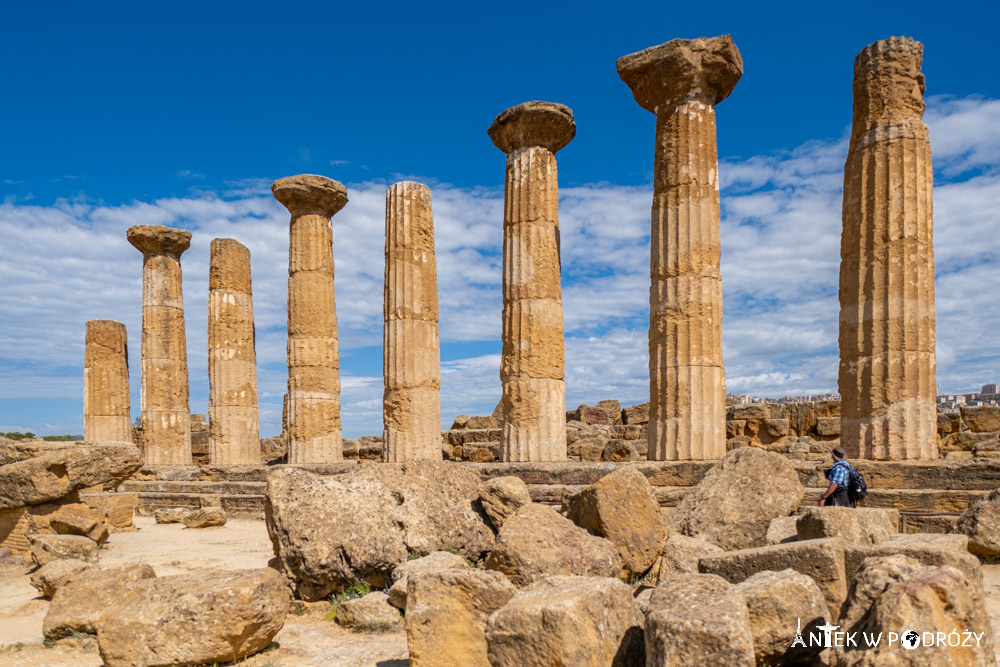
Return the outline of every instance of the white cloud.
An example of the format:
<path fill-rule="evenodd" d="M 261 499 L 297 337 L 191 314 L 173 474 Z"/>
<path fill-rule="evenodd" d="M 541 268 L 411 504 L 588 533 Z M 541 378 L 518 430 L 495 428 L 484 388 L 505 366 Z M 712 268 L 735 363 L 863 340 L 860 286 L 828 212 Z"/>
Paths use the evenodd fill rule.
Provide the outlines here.
<path fill-rule="evenodd" d="M 126 322 L 130 339 L 134 410 L 138 410 L 138 365 L 141 300 L 141 257 L 125 240 L 125 230 L 132 224 L 162 224 L 190 229 L 195 236 L 183 262 L 192 410 L 204 412 L 207 401 L 206 310 L 209 242 L 216 237 L 234 237 L 251 248 L 263 434 L 278 432 L 285 379 L 288 212 L 271 198 L 267 179 L 246 179 L 230 182 L 223 192 L 106 207 L 74 199 L 45 207 L 11 199 L 0 205 L 0 236 L 4 241 L 0 273 L 0 399 L 81 397 L 84 321 L 105 317 Z M 720 164 L 723 204 L 724 350 L 729 391 L 774 396 L 836 390 L 840 210 L 846 135 L 829 141 L 812 141 L 792 151 Z M 1000 378 L 1000 354 L 992 343 L 1000 324 L 993 288 L 1000 280 L 1000 239 L 996 210 L 1000 197 L 1000 100 L 932 98 L 927 114 L 938 172 L 935 194 L 939 385 L 943 391 L 969 390 Z M 560 209 L 566 344 L 568 406 L 614 397 L 627 404 L 646 399 L 650 188 L 601 183 L 562 189 Z M 443 419 L 447 425 L 457 413 L 488 414 L 499 398 L 500 278 L 503 201 L 499 188 L 464 189 L 432 182 L 441 313 Z M 381 432 L 381 344 L 385 182 L 349 184 L 349 205 L 334 218 L 337 305 L 342 346 L 343 418 L 347 435 Z"/>

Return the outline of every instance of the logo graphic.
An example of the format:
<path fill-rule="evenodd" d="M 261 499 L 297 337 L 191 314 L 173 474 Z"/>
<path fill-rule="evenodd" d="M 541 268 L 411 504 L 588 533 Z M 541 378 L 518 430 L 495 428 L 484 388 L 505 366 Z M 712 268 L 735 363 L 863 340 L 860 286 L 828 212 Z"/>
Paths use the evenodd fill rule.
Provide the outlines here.
<path fill-rule="evenodd" d="M 802 636 L 801 631 L 801 618 L 798 618 L 798 622 L 796 635 L 791 647 L 792 648 L 799 646 L 800 647 L 806 648 L 806 644 Z"/>
<path fill-rule="evenodd" d="M 920 645 L 921 641 L 919 633 L 913 630 L 910 630 L 905 633 L 901 639 L 901 642 L 906 649 L 915 649 Z"/>

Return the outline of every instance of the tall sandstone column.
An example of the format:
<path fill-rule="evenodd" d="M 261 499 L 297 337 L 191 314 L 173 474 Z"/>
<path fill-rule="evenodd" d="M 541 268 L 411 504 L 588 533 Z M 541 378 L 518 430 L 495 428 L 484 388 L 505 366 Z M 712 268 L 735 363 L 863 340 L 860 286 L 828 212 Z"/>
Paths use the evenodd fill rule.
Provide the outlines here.
<path fill-rule="evenodd" d="M 141 419 L 146 464 L 192 464 L 190 425 L 188 371 L 180 256 L 190 246 L 191 232 L 159 226 L 140 225 L 128 228 L 127 240 L 143 254 L 143 305 L 141 355 Z"/>
<path fill-rule="evenodd" d="M 209 459 L 211 464 L 259 464 L 260 457 L 257 381 L 250 259 L 249 249 L 233 239 L 214 239 L 210 249 L 208 339 L 208 365 L 210 386 L 209 405 Z"/>
<path fill-rule="evenodd" d="M 932 168 L 928 129 L 922 120 L 924 80 L 921 70 L 923 45 L 909 38 L 894 37 L 869 45 L 856 56 L 854 67 L 854 115 L 850 148 L 845 168 L 840 284 L 840 351 L 839 388 L 842 398 L 842 441 L 851 456 L 878 460 L 937 458 L 934 260 L 933 253 Z"/>
<path fill-rule="evenodd" d="M 86 337 L 84 379 L 84 439 L 89 442 L 132 442 L 130 410 L 130 394 L 127 349 L 127 334 L 125 324 L 109 320 L 91 320 L 86 323 Z"/>
<path fill-rule="evenodd" d="M 558 184 L 555 154 L 575 137 L 576 127 L 571 110 L 563 105 L 537 101 L 520 104 L 499 114 L 488 131 L 493 143 L 508 156 L 506 160 L 503 255 L 503 343 L 501 364 L 503 427 L 500 458 L 504 461 L 558 461 L 566 459 L 564 339 L 558 211 Z"/>
<path fill-rule="evenodd" d="M 391 186 L 386 193 L 386 218 L 383 357 L 384 361 L 383 442 L 384 461 L 397 462 L 416 459 L 441 459 L 440 380 L 440 356 L 436 264 L 430 187 L 418 183 L 402 182 Z"/>
<path fill-rule="evenodd" d="M 649 460 L 713 460 L 725 456 L 725 380 L 722 353 L 722 286 L 720 270 L 720 207 L 714 106 L 729 96 L 742 74 L 742 58 L 731 37 L 725 36 L 672 41 L 618 59 L 618 74 L 631 89 L 638 104 L 656 115 L 656 141 L 654 159 L 654 194 L 651 218 L 651 267 L 649 347 L 650 389 Z"/>
<path fill-rule="evenodd" d="M 298 175 L 277 180 L 271 185 L 274 196 L 291 212 L 289 257 L 288 308 L 288 463 L 324 463 L 342 460 L 340 400 L 339 354 L 335 300 L 331 217 L 348 203 L 345 186 L 335 181 L 318 175 Z"/>

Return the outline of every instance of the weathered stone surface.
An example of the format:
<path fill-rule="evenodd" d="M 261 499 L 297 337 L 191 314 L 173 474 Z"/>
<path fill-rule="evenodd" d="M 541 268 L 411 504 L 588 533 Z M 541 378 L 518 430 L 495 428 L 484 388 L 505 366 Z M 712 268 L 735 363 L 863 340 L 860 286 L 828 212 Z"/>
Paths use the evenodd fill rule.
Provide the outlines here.
<path fill-rule="evenodd" d="M 823 507 L 810 507 L 797 521 L 797 537 L 800 541 L 828 537 L 839 537 L 847 544 L 867 545 L 880 543 L 898 533 L 899 521 L 899 512 L 893 509 L 873 508 Z"/>
<path fill-rule="evenodd" d="M 974 433 L 978 433 L 995 432 L 1000 431 L 1000 406 L 982 405 L 984 406 L 970 406 L 960 405 L 960 411 L 961 419 L 969 428 Z"/>
<path fill-rule="evenodd" d="M 32 561 L 42 567 L 52 561 L 61 559 L 82 560 L 89 562 L 97 562 L 99 545 L 88 537 L 75 535 L 41 534 L 42 535 L 28 535 L 31 557 Z"/>
<path fill-rule="evenodd" d="M 375 586 L 384 587 L 393 568 L 407 560 L 410 551 L 426 553 L 453 547 L 465 557 L 477 560 L 493 546 L 494 534 L 474 507 L 481 479 L 475 471 L 443 462 L 415 461 L 402 464 L 367 464 L 334 480 L 295 468 L 273 471 L 268 477 L 265 505 L 268 529 L 283 571 L 289 576 L 300 596 L 308 600 L 319 599 L 358 580 L 365 580 Z"/>
<path fill-rule="evenodd" d="M 647 459 L 648 445 L 648 441 L 614 439 L 608 441 L 604 447 L 601 454 L 601 460 L 606 461 L 643 461 Z"/>
<path fill-rule="evenodd" d="M 338 461 L 343 459 L 340 411 L 339 351 L 334 282 L 333 240 L 331 218 L 347 204 L 346 187 L 335 181 L 318 175 L 298 175 L 276 180 L 271 187 L 273 194 L 291 213 L 289 253 L 287 358 L 288 368 L 288 463 L 322 463 Z"/>
<path fill-rule="evenodd" d="M 6 509 L 40 504 L 61 498 L 75 491 L 100 485 L 115 488 L 142 467 L 142 458 L 136 446 L 120 444 L 97 444 L 83 443 L 70 446 L 54 447 L 36 456 L 5 465 L 0 466 L 0 509 Z"/>
<path fill-rule="evenodd" d="M 389 590 L 389 603 L 400 609 L 406 610 L 407 583 L 409 575 L 417 573 L 434 572 L 445 570 L 466 570 L 469 566 L 466 559 L 459 555 L 444 551 L 437 551 L 422 557 L 413 559 L 400 564 L 393 569 L 391 576 L 393 583 Z"/>
<path fill-rule="evenodd" d="M 250 253 L 249 249 L 234 239 L 213 239 L 210 249 L 208 335 L 209 405 L 209 459 L 212 465 L 259 464 L 261 455 L 259 428 L 257 379 Z"/>
<path fill-rule="evenodd" d="M 647 424 L 649 420 L 649 402 L 642 403 L 622 409 L 622 420 L 624 424 L 633 425 L 638 425 Z"/>
<path fill-rule="evenodd" d="M 468 568 L 463 570 L 414 573 L 408 577 L 405 625 L 411 667 L 451 667 L 455 665 L 474 667 L 488 667 L 486 631 L 487 620 L 491 614 L 505 605 L 515 595 L 516 589 L 501 573 Z"/>
<path fill-rule="evenodd" d="M 366 628 L 376 626 L 387 626 L 399 624 L 403 620 L 398 610 L 390 604 L 388 595 L 381 591 L 375 591 L 360 598 L 343 602 L 337 605 L 336 612 L 336 620 L 338 624 L 347 627 Z"/>
<path fill-rule="evenodd" d="M 792 647 L 800 621 L 803 636 L 807 636 L 817 626 L 824 625 L 829 617 L 829 612 L 822 592 L 812 578 L 791 569 L 778 571 L 762 571 L 735 585 L 746 601 L 753 638 L 757 665 L 797 665 L 806 664 L 817 657 L 820 649 L 816 647 Z"/>
<path fill-rule="evenodd" d="M 221 573 L 213 572 L 162 577 L 134 584 L 129 592 L 111 605 L 97 622 L 99 650 L 107 667 L 122 667 L 135 665 L 156 666 L 221 662 L 236 660 L 266 648 L 282 626 L 290 605 L 290 600 L 282 577 L 271 568 Z"/>
<path fill-rule="evenodd" d="M 838 384 L 842 400 L 842 442 L 851 458 L 896 459 L 937 458 L 935 320 L 931 150 L 923 114 L 922 44 L 908 38 L 894 37 L 871 44 L 859 53 L 854 64 L 854 114 L 850 147 L 845 167 L 840 283 L 840 366 Z"/>
<path fill-rule="evenodd" d="M 559 250 L 558 183 L 555 153 L 573 138 L 576 126 L 570 109 L 557 103 L 529 102 L 510 108 L 497 116 L 488 132 L 494 144 L 507 154 L 503 232 L 502 329 L 503 345 L 500 372 L 503 387 L 501 461 L 560 461 L 566 459 L 564 339 Z"/>
<path fill-rule="evenodd" d="M 795 469 L 785 457 L 753 447 L 744 447 L 728 453 L 724 459 L 710 470 L 696 487 L 684 497 L 670 517 L 672 530 L 691 536 L 699 536 L 727 550 L 746 548 L 764 545 L 769 524 L 774 518 L 791 514 L 799 505 L 805 490 Z"/>
<path fill-rule="evenodd" d="M 660 585 L 654 590 L 647 607 L 645 631 L 646 667 L 660 667 L 722 665 L 754 665 L 754 646 L 750 620 L 745 600 L 737 588 L 718 576 L 690 574 L 677 577 Z"/>
<path fill-rule="evenodd" d="M 135 582 L 156 577 L 153 568 L 145 564 L 128 564 L 120 567 L 88 570 L 85 575 L 76 577 L 67 584 L 58 588 L 45 617 L 42 630 L 45 637 L 59 638 L 68 636 L 74 631 L 92 634 L 97 633 L 97 624 L 101 614 L 125 594 Z"/>
<path fill-rule="evenodd" d="M 605 476 L 596 483 L 583 489 L 570 499 L 567 518 L 591 533 L 608 539 L 614 544 L 628 573 L 640 575 L 648 571 L 660 554 L 667 537 L 667 529 L 652 487 L 646 477 L 635 468 L 623 468 Z"/>
<path fill-rule="evenodd" d="M 181 520 L 186 528 L 198 528 L 224 526 L 227 521 L 227 516 L 222 507 L 204 507 L 192 511 L 186 514 Z"/>
<path fill-rule="evenodd" d="M 162 524 L 179 523 L 183 523 L 185 519 L 193 510 L 187 508 L 175 507 L 158 509 L 154 511 L 154 516 L 156 523 Z"/>
<path fill-rule="evenodd" d="M 910 542 L 899 541 L 869 546 L 847 546 L 844 551 L 845 575 L 848 581 L 853 581 L 865 560 L 874 557 L 883 557 L 898 554 L 905 555 L 927 566 L 934 567 L 946 565 L 959 569 L 976 585 L 982 586 L 982 573 L 979 559 L 966 551 L 956 550 L 951 546 L 913 538 Z"/>
<path fill-rule="evenodd" d="M 141 350 L 141 415 L 144 456 L 147 464 L 188 464 L 192 463 L 187 355 L 180 255 L 190 246 L 191 233 L 185 230 L 141 224 L 127 229 L 127 241 L 143 254 L 143 308 Z"/>
<path fill-rule="evenodd" d="M 676 40 L 618 59 L 618 72 L 642 107 L 657 115 L 654 167 L 654 198 L 652 210 L 649 350 L 650 354 L 649 458 L 660 460 L 691 459 L 719 459 L 725 454 L 725 387 L 721 338 L 722 303 L 718 174 L 714 105 L 727 97 L 742 74 L 742 58 L 729 35 L 710 39 Z"/>
<path fill-rule="evenodd" d="M 780 544 L 798 540 L 797 525 L 799 517 L 795 515 L 791 516 L 777 517 L 770 522 L 766 535 L 766 541 L 768 545 Z"/>
<path fill-rule="evenodd" d="M 658 572 L 657 584 L 663 583 L 671 579 L 684 574 L 698 574 L 698 562 L 702 557 L 723 554 L 723 549 L 707 541 L 677 533 L 669 536 L 663 549 Z"/>
<path fill-rule="evenodd" d="M 59 589 L 88 572 L 97 568 L 97 564 L 76 560 L 53 560 L 36 570 L 30 577 L 30 583 L 43 596 L 51 598 Z"/>
<path fill-rule="evenodd" d="M 909 534 L 901 533 L 889 537 L 880 544 L 887 546 L 916 547 L 932 547 L 951 550 L 961 553 L 968 550 L 969 540 L 967 536 L 960 534 L 913 533 Z"/>
<path fill-rule="evenodd" d="M 644 620 L 628 586 L 616 579 L 570 576 L 552 576 L 536 582 L 519 592 L 489 618 L 486 629 L 489 662 L 492 667 L 507 667 L 565 665 L 602 667 L 635 665 L 644 663 L 643 626 Z"/>
<path fill-rule="evenodd" d="M 495 528 L 499 530 L 506 519 L 517 511 L 521 507 L 530 503 L 531 501 L 527 485 L 519 478 L 511 476 L 492 478 L 483 483 L 479 491 L 480 501 L 484 510 Z"/>
<path fill-rule="evenodd" d="M 34 506 L 29 510 L 29 524 L 33 532 L 43 534 L 49 533 L 69 535 L 81 535 L 89 538 L 102 545 L 106 542 L 109 536 L 110 529 L 103 515 L 82 502 L 70 502 L 59 504 L 45 504 Z"/>
<path fill-rule="evenodd" d="M 124 324 L 110 320 L 91 320 L 86 323 L 86 341 L 84 371 L 84 439 L 89 442 L 119 442 L 132 443 L 132 427 L 130 413 L 130 399 L 126 328 Z"/>
<path fill-rule="evenodd" d="M 953 527 L 953 532 L 967 536 L 969 541 L 968 546 L 969 551 L 984 557 L 991 557 L 1000 555 L 1000 488 L 978 501 L 957 519 Z"/>
<path fill-rule="evenodd" d="M 702 557 L 699 562 L 699 570 L 704 573 L 716 574 L 735 584 L 744 581 L 754 574 L 766 570 L 779 570 L 790 569 L 811 577 L 822 591 L 830 612 L 830 618 L 837 617 L 847 594 L 847 584 L 845 578 L 845 545 L 839 538 L 825 538 L 728 552 L 723 554 Z"/>
<path fill-rule="evenodd" d="M 108 493 L 89 493 L 80 495 L 81 501 L 102 514 L 111 527 L 112 532 L 134 528 L 133 518 L 138 502 L 138 494 L 134 492 L 128 493 L 124 492 Z"/>
<path fill-rule="evenodd" d="M 506 520 L 497 537 L 497 544 L 486 560 L 486 568 L 503 572 L 517 586 L 524 586 L 547 576 L 560 574 L 605 577 L 615 577 L 621 573 L 622 564 L 616 548 L 610 541 L 590 534 L 550 508 L 536 503 L 520 507 L 517 513 Z"/>
<path fill-rule="evenodd" d="M 384 396 L 383 400 L 384 444 L 384 461 L 395 462 L 418 459 L 440 460 L 440 351 L 438 328 L 438 301 L 433 219 L 430 187 L 414 182 L 400 182 L 389 187 L 386 194 L 384 312 Z"/>

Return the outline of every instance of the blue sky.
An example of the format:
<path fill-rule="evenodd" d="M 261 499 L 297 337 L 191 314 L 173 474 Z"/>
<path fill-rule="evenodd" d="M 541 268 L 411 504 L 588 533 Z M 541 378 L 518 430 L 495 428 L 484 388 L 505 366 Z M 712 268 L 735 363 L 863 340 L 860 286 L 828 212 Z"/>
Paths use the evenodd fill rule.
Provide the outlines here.
<path fill-rule="evenodd" d="M 614 70 L 617 57 L 675 38 L 731 33 L 744 57 L 745 76 L 718 111 L 723 207 L 724 342 L 729 390 L 770 396 L 835 390 L 840 191 L 851 107 L 852 58 L 864 45 L 890 35 L 910 35 L 925 43 L 928 115 L 935 157 L 939 383 L 942 391 L 967 391 L 1000 378 L 995 287 L 1000 276 L 996 209 L 1000 194 L 1000 83 L 994 67 L 996 8 L 986 3 L 951 12 L 919 3 L 841 3 L 807 8 L 804 3 L 626 3 L 380 4 L 370 9 L 330 4 L 201 3 L 88 5 L 44 2 L 6 6 L 0 32 L 5 104 L 0 105 L 0 380 L 0 430 L 81 433 L 83 323 L 90 318 L 118 318 L 129 326 L 134 413 L 137 409 L 141 259 L 123 238 L 130 224 L 168 224 L 193 230 L 194 242 L 184 261 L 193 412 L 207 409 L 205 330 L 208 244 L 215 236 L 237 237 L 252 250 L 263 434 L 278 431 L 283 387 L 287 214 L 267 193 L 270 180 L 297 173 L 321 173 L 348 184 L 351 202 L 334 220 L 346 432 L 350 436 L 381 431 L 381 287 L 385 186 L 399 179 L 421 180 L 433 187 L 442 308 L 443 418 L 490 411 L 499 394 L 499 259 L 504 157 L 485 135 L 492 118 L 506 107 L 534 98 L 566 103 L 578 119 L 577 138 L 559 155 L 569 407 L 610 397 L 645 401 L 649 210 L 654 118 L 638 106 Z"/>

